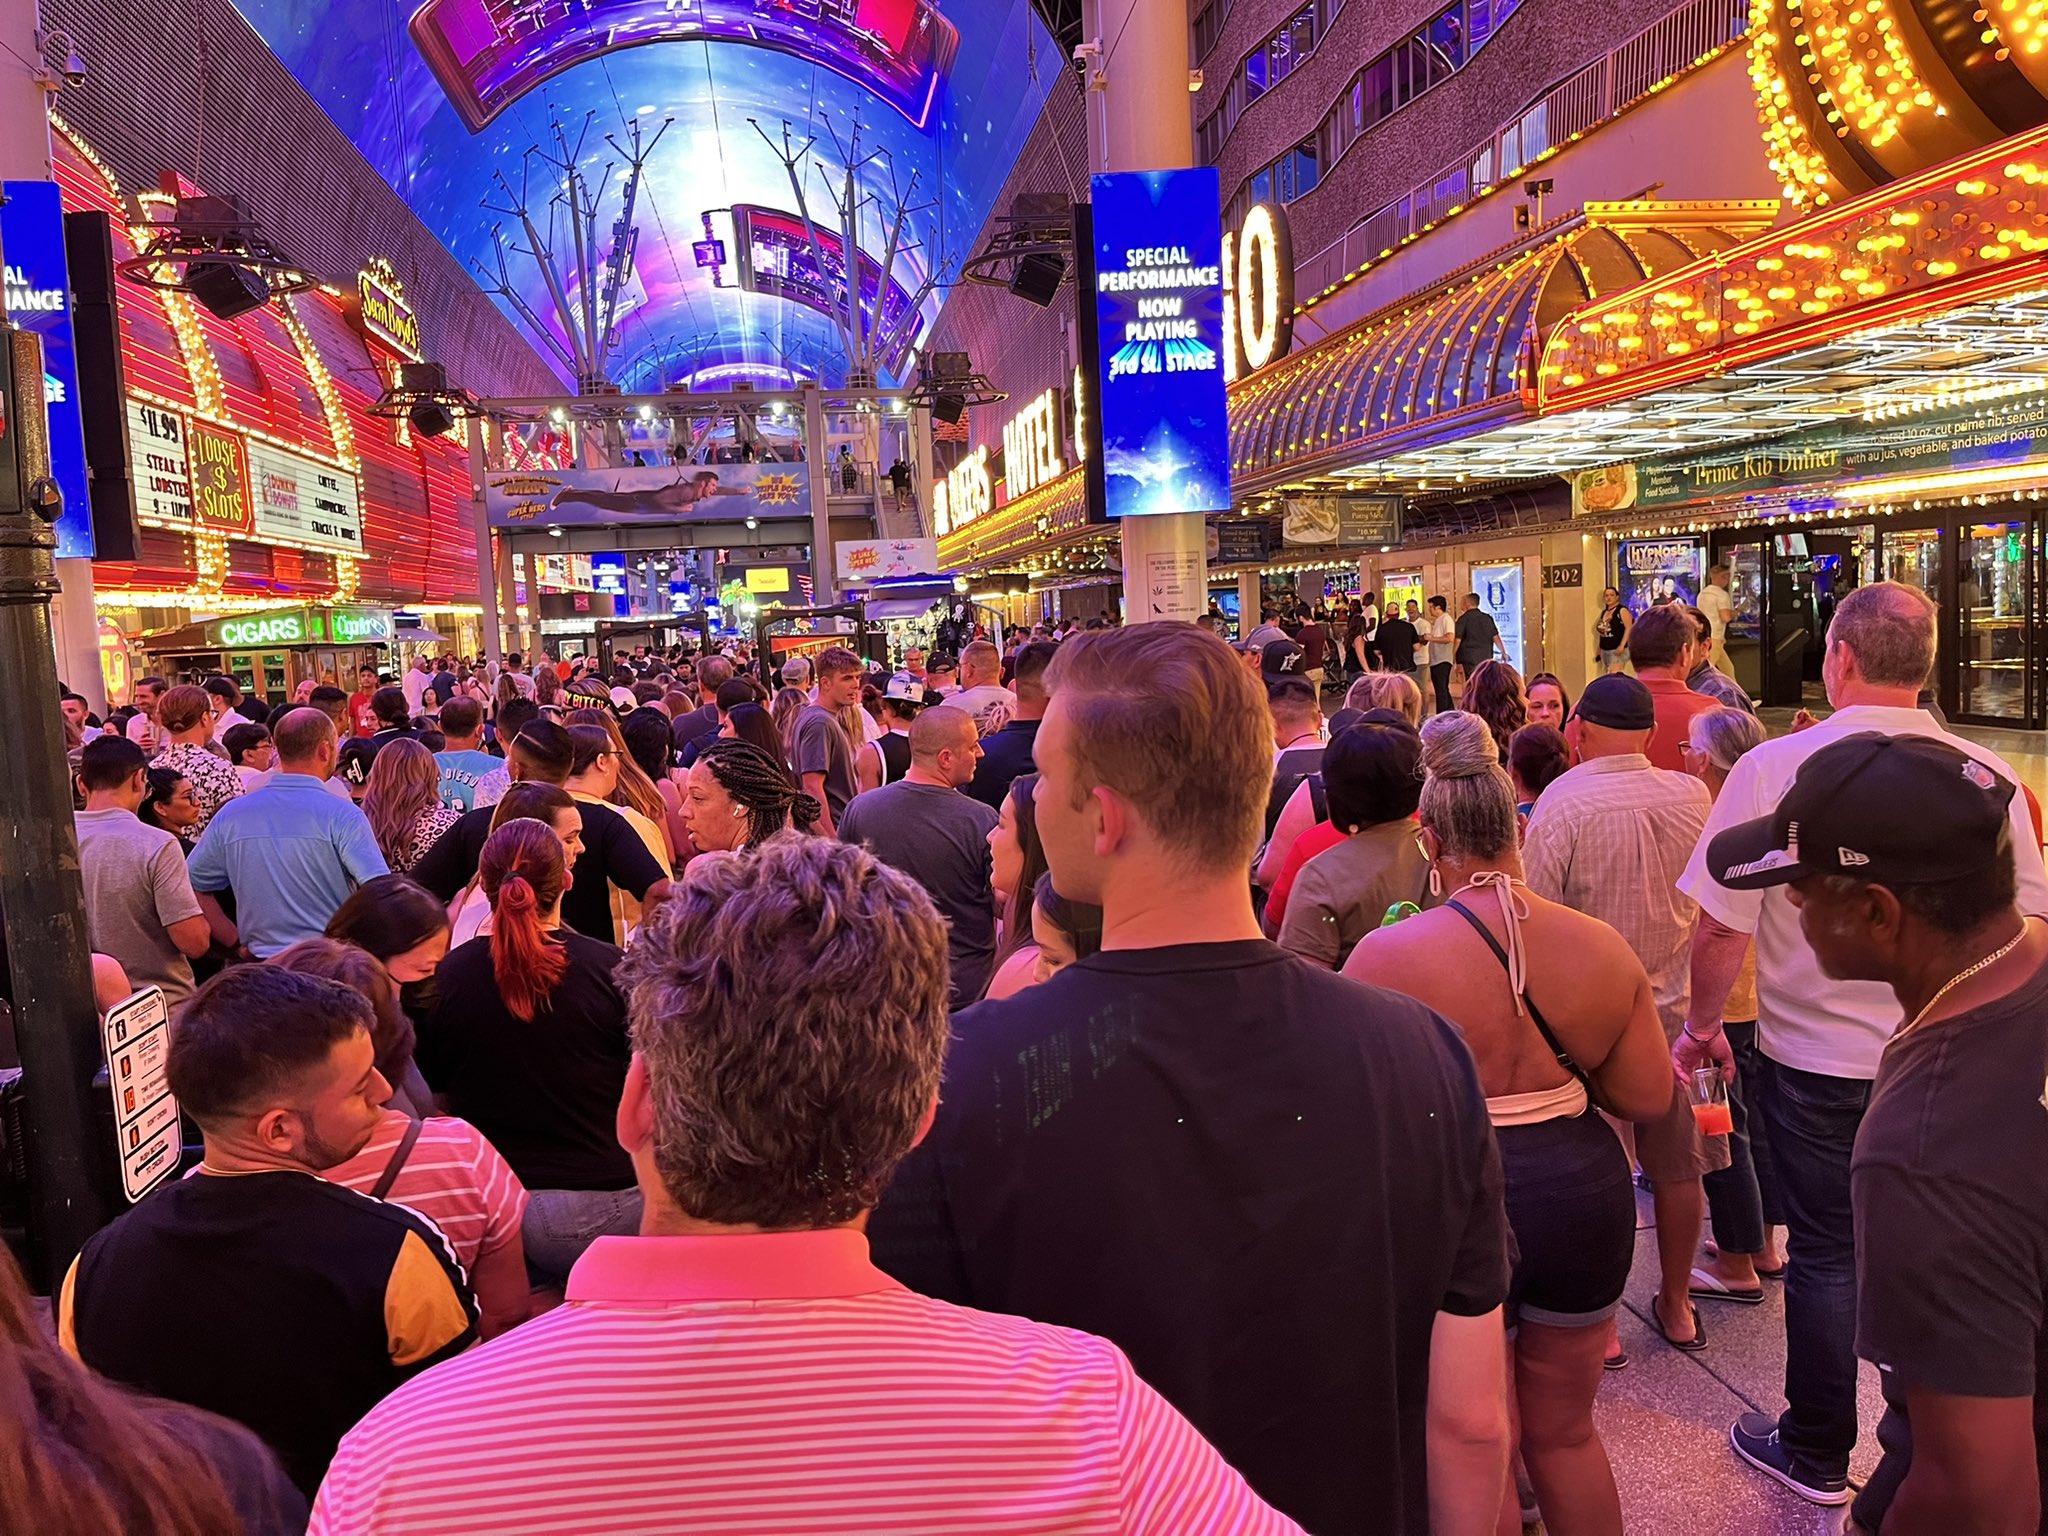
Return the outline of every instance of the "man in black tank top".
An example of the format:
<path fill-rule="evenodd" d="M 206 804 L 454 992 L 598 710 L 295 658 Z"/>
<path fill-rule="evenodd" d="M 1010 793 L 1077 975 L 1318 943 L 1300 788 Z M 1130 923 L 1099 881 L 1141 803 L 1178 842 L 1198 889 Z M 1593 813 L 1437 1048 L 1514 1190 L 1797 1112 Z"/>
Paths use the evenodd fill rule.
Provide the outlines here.
<path fill-rule="evenodd" d="M 887 682 L 880 705 L 885 734 L 860 748 L 855 761 L 856 786 L 861 793 L 902 779 L 909 770 L 911 759 L 909 728 L 927 699 L 925 684 L 906 671 L 898 671 Z"/>

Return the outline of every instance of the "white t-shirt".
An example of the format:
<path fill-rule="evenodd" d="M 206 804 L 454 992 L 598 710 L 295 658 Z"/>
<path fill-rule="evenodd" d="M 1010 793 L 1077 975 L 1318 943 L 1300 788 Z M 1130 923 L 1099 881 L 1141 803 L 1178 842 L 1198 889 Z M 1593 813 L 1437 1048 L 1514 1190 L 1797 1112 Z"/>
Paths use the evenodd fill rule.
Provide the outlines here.
<path fill-rule="evenodd" d="M 1702 589 L 1697 606 L 1708 619 L 1712 627 L 1713 639 L 1717 645 L 1725 642 L 1728 622 L 1733 612 L 1732 600 L 1727 590 L 1711 582 Z"/>
<path fill-rule="evenodd" d="M 416 716 L 422 712 L 424 696 L 433 676 L 432 672 L 422 672 L 415 668 L 408 668 L 403 677 L 402 684 L 410 716 Z"/>
<path fill-rule="evenodd" d="M 1454 659 L 1455 643 L 1455 623 L 1447 613 L 1438 613 L 1429 620 L 1426 632 L 1430 664 L 1449 663 Z"/>
<path fill-rule="evenodd" d="M 1704 832 L 1678 885 L 1724 927 L 1755 934 L 1760 1048 L 1776 1062 L 1801 1070 L 1857 1080 L 1873 1079 L 1884 1047 L 1903 1022 L 1900 1006 L 1889 985 L 1826 978 L 1801 931 L 1799 912 L 1782 886 L 1763 891 L 1731 891 L 1707 874 L 1706 850 L 1713 837 L 1729 827 L 1773 813 L 1804 761 L 1826 746 L 1862 731 L 1938 738 L 2018 784 L 2020 776 L 1994 752 L 1944 731 L 1926 710 L 1863 705 L 1840 709 L 1817 726 L 1760 744 L 1737 762 L 1713 807 Z M 2023 793 L 2014 793 L 2010 809 L 2020 908 L 2026 914 L 2048 916 L 2048 876 Z"/>
<path fill-rule="evenodd" d="M 992 705 L 1000 703 L 1013 712 L 1016 707 L 1016 698 L 1012 692 L 997 685 L 983 684 L 954 693 L 947 698 L 947 706 L 965 710 L 977 717 Z"/>

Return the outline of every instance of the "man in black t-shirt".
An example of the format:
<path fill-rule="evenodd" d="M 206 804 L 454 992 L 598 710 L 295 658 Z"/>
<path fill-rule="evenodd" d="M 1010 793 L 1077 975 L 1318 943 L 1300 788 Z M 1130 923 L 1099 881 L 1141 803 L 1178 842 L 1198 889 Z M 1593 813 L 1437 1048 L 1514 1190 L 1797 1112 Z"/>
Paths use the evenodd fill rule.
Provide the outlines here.
<path fill-rule="evenodd" d="M 57 1308 L 61 1345 L 95 1371 L 138 1389 L 237 1419 L 264 1438 L 308 1497 L 315 1493 L 342 1434 L 402 1381 L 475 1343 L 477 1311 L 465 1278 L 439 1230 L 417 1215 L 318 1177 L 361 1151 L 378 1125 L 391 1089 L 373 1065 L 372 1012 L 362 994 L 336 983 L 268 965 L 225 970 L 181 1008 L 168 1045 L 167 1087 L 204 1135 L 205 1159 L 191 1178 L 172 1180 L 89 1240 L 64 1280 Z"/>
<path fill-rule="evenodd" d="M 1466 593 L 1461 601 L 1461 611 L 1454 627 L 1456 642 L 1455 660 L 1468 676 L 1479 666 L 1497 654 L 1504 660 L 1507 656 L 1504 643 L 1493 618 L 1481 608 L 1477 593 Z"/>
<path fill-rule="evenodd" d="M 609 806 L 578 800 L 583 848 L 572 869 L 572 882 L 562 901 L 562 921 L 577 932 L 610 943 L 615 936 L 609 889 L 615 884 L 646 906 L 657 904 L 670 890 L 670 877 L 631 825 Z M 496 806 L 481 806 L 464 814 L 439 838 L 410 873 L 413 879 L 444 901 L 452 901 L 475 875 Z M 534 781 L 565 785 L 574 764 L 574 749 L 568 731 L 553 722 L 535 719 L 523 727 L 507 751 L 507 769 L 512 782 Z"/>
<path fill-rule="evenodd" d="M 1060 895 L 1102 907 L 1103 949 L 1036 986 L 959 1014 L 937 1121 L 886 1195 L 869 1228 L 876 1261 L 914 1289 L 955 1302 L 1084 1329 L 1111 1338 L 1261 1495 L 1318 1536 L 1490 1530 L 1499 1511 L 1508 1462 L 1502 1318 L 1510 1267 L 1500 1165 L 1474 1065 L 1453 1027 L 1415 1002 L 1307 966 L 1261 937 L 1245 875 L 1259 838 L 1274 748 L 1260 687 L 1227 645 L 1193 625 L 1154 623 L 1065 641 L 1048 675 L 1051 701 L 1037 738 L 1036 824 Z"/>
<path fill-rule="evenodd" d="M 1877 1365 L 1887 1408 L 1877 1434 L 1885 1454 L 1852 1506 L 1853 1531 L 2036 1532 L 2048 1503 L 2048 985 L 2048 927 L 2019 911 L 2010 819 L 2015 784 L 1937 738 L 1857 733 L 1809 757 L 1772 815 L 1726 829 L 1707 848 L 1713 878 L 1733 890 L 1792 885 L 1804 935 L 1830 979 L 1889 983 L 1905 1021 L 1885 1048 L 1855 1142 L 1851 1171 L 1857 1288 L 1856 1353 Z M 1769 1461 L 1744 1450 L 1744 1437 L 1777 1429 L 1774 1418 L 1746 1414 L 1732 1434 L 1749 1462 L 1790 1485 Z"/>

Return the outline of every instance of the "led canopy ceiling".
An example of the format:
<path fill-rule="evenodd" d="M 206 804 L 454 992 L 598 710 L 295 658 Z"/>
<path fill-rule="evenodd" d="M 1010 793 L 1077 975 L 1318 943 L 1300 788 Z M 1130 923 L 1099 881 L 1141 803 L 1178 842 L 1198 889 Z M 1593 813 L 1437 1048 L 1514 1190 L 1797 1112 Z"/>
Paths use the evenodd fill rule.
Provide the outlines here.
<path fill-rule="evenodd" d="M 598 314 L 604 378 L 629 391 L 657 390 L 682 381 L 843 384 L 860 367 L 900 383 L 1062 63 L 1027 1 L 873 0 L 580 0 L 573 6 L 522 0 L 332 0 L 236 0 L 245 16 L 330 117 L 448 247 L 573 380 L 594 340 L 560 315 Z M 852 341 L 840 310 L 849 282 L 858 288 L 864 318 Z M 633 174 L 636 145 L 652 147 Z"/>

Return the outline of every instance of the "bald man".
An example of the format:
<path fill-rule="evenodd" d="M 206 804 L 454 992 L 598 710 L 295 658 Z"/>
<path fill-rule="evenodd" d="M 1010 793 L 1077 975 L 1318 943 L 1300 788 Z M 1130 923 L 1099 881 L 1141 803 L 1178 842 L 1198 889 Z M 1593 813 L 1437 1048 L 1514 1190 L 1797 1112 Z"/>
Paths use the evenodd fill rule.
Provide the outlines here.
<path fill-rule="evenodd" d="M 877 858 L 919 881 L 949 924 L 950 1005 L 957 1009 L 981 997 L 994 961 L 996 898 L 988 837 L 998 822 L 998 812 L 961 792 L 972 779 L 981 755 L 975 720 L 967 711 L 947 705 L 924 710 L 910 727 L 911 765 L 903 779 L 857 795 L 848 805 L 838 830 L 843 841 L 865 845 Z"/>

